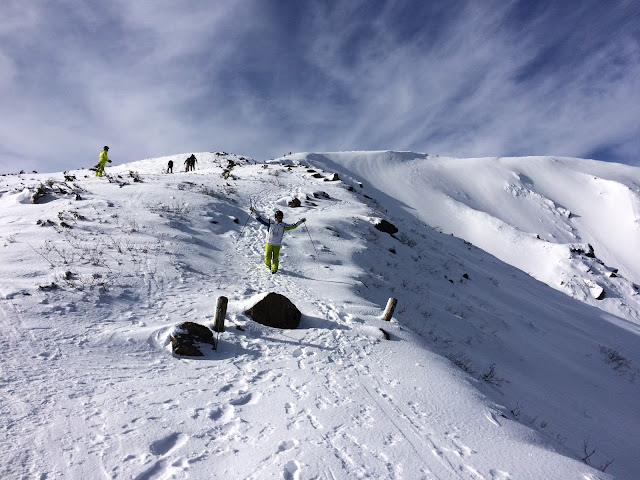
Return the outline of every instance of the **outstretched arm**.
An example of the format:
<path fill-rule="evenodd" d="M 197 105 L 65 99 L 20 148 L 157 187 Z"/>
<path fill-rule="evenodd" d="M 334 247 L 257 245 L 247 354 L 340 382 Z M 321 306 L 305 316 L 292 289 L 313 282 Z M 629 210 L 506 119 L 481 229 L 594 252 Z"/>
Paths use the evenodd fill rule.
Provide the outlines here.
<path fill-rule="evenodd" d="M 303 218 L 297 222 L 296 223 L 291 225 L 287 225 L 284 229 L 286 231 L 292 230 L 296 228 L 303 223 L 306 222 L 306 218 Z"/>
<path fill-rule="evenodd" d="M 251 214 L 253 215 L 255 219 L 268 228 L 269 228 L 269 223 L 263 219 L 262 218 L 256 210 L 252 207 L 250 209 Z"/>

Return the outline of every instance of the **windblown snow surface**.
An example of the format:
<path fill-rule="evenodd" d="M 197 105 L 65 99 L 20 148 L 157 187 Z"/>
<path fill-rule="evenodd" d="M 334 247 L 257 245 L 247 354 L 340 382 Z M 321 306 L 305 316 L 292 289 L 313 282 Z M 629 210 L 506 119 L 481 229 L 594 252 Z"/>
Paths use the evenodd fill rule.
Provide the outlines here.
<path fill-rule="evenodd" d="M 196 172 L 163 173 L 170 158 L 179 170 L 188 154 L 146 160 L 107 168 L 107 177 L 97 178 L 87 169 L 61 173 L 0 176 L 0 305 L 2 322 L 0 376 L 0 477 L 4 479 L 134 479 L 205 478 L 244 479 L 582 479 L 640 479 L 640 296 L 640 169 L 580 159 L 547 157 L 455 159 L 404 152 L 351 152 L 347 153 L 300 153 L 263 163 L 226 153 L 199 153 Z M 228 297 L 227 321 L 216 351 L 204 345 L 204 357 L 182 357 L 172 354 L 169 335 L 184 320 L 212 326 L 217 298 Z M 280 208 L 289 223 L 306 216 L 307 223 L 285 234 L 279 274 L 271 275 L 262 263 L 265 229 L 247 215 L 252 204 L 267 217 Z M 256 324 L 244 311 L 270 291 L 286 295 L 304 315 L 298 330 L 280 330 Z M 391 323 L 380 320 L 389 297 L 399 300 Z M 374 227 L 383 218 L 399 228 L 393 236 Z M 296 197 L 303 203 L 295 209 L 287 204 Z"/>

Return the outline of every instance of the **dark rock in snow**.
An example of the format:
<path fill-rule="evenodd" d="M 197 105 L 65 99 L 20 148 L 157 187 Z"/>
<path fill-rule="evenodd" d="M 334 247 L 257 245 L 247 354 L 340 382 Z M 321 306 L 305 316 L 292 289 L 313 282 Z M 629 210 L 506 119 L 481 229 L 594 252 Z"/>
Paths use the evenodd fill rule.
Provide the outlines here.
<path fill-rule="evenodd" d="M 390 233 L 388 234 L 392 235 L 398 232 L 398 228 L 386 220 L 383 219 L 378 223 L 375 226 L 376 229 L 385 233 Z"/>
<path fill-rule="evenodd" d="M 596 258 L 595 253 L 593 247 L 589 244 L 586 245 L 586 250 L 581 246 L 575 246 L 570 249 L 571 252 L 574 253 L 580 254 L 590 258 Z"/>
<path fill-rule="evenodd" d="M 213 331 L 205 326 L 192 322 L 184 322 L 177 327 L 175 331 L 171 335 L 172 349 L 175 354 L 186 356 L 204 356 L 197 344 L 204 343 L 214 345 Z"/>
<path fill-rule="evenodd" d="M 288 206 L 294 208 L 300 207 L 301 206 L 301 202 L 298 198 L 294 198 L 294 199 L 288 202 Z"/>
<path fill-rule="evenodd" d="M 254 306 L 244 312 L 251 317 L 256 322 L 266 326 L 283 329 L 296 329 L 299 325 L 301 318 L 301 313 L 293 303 L 286 297 L 280 294 L 271 292 Z"/>

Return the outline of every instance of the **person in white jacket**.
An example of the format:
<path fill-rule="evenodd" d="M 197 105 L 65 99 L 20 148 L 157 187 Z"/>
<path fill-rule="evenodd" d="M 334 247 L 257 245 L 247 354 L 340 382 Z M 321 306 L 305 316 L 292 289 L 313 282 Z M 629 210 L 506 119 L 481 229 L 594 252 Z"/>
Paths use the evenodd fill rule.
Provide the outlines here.
<path fill-rule="evenodd" d="M 287 224 L 283 222 L 283 212 L 279 210 L 275 212 L 274 216 L 275 220 L 265 220 L 259 215 L 253 207 L 250 208 L 251 212 L 258 221 L 267 227 L 267 236 L 265 250 L 265 256 L 264 261 L 266 266 L 271 269 L 271 273 L 277 273 L 279 264 L 279 255 L 283 237 L 285 231 L 293 230 L 306 221 L 305 217 L 294 224 Z"/>

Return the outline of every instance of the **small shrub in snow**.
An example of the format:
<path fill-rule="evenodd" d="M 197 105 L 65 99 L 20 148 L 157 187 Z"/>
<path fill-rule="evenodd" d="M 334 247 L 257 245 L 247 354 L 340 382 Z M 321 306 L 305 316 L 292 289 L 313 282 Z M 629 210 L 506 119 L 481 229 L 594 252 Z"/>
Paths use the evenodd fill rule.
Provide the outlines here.
<path fill-rule="evenodd" d="M 458 367 L 464 371 L 472 375 L 475 375 L 477 371 L 473 366 L 470 359 L 462 353 L 458 352 L 451 352 L 446 354 L 447 358 Z"/>
<path fill-rule="evenodd" d="M 17 241 L 14 235 L 11 234 L 5 238 L 5 246 L 6 246 L 11 243 L 16 243 Z"/>
<path fill-rule="evenodd" d="M 161 204 L 158 209 L 167 213 L 186 213 L 191 212 L 192 208 L 189 203 L 185 203 L 181 204 L 176 202 L 169 204 Z"/>
<path fill-rule="evenodd" d="M 46 187 L 42 184 L 40 184 L 38 188 L 36 190 L 31 197 L 31 202 L 35 204 L 36 203 L 37 203 L 39 199 L 46 195 L 47 191 Z"/>
<path fill-rule="evenodd" d="M 597 452 L 597 447 L 591 445 L 591 441 L 588 437 L 583 443 L 582 448 L 584 457 L 583 455 L 582 461 L 588 465 L 593 466 L 591 462 L 591 457 Z M 613 463 L 614 459 L 606 459 L 601 465 L 597 467 L 600 471 L 605 472 L 608 467 Z"/>
<path fill-rule="evenodd" d="M 519 403 L 521 402 L 517 402 L 515 407 L 512 409 L 511 410 L 512 415 L 513 413 L 514 418 L 516 418 L 520 416 L 523 406 Z"/>
<path fill-rule="evenodd" d="M 501 387 L 502 383 L 503 383 L 504 379 L 497 376 L 495 370 L 495 364 L 491 364 L 486 372 L 481 375 L 481 378 L 486 382 L 497 387 Z"/>
<path fill-rule="evenodd" d="M 605 362 L 613 365 L 614 370 L 628 369 L 632 366 L 630 360 L 625 357 L 617 350 L 613 348 L 607 347 L 600 345 L 600 351 L 605 357 Z"/>
<path fill-rule="evenodd" d="M 129 175 L 133 180 L 135 182 L 142 182 L 142 181 L 138 172 L 130 171 L 129 170 Z"/>
<path fill-rule="evenodd" d="M 411 248 L 415 247 L 418 243 L 412 239 L 407 235 L 405 233 L 401 233 L 401 234 L 395 237 L 403 244 Z"/>

